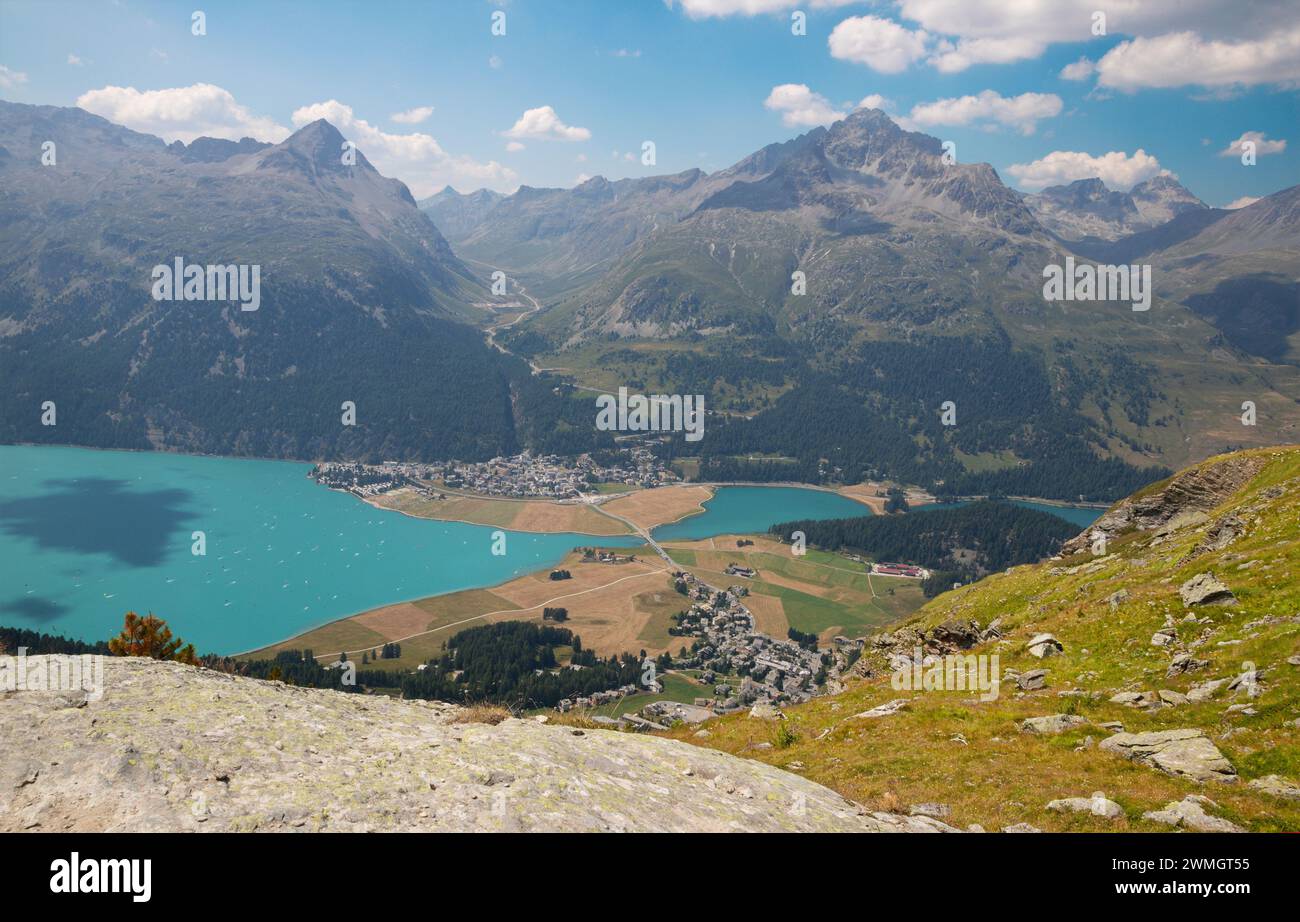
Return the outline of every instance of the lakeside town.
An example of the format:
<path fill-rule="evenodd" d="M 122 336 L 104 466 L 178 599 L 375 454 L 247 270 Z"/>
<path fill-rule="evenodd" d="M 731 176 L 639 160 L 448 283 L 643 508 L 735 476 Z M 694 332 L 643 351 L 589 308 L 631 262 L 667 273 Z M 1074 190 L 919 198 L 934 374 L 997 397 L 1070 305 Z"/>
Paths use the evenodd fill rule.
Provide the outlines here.
<path fill-rule="evenodd" d="M 571 459 L 555 455 L 536 455 L 529 451 L 481 462 L 384 462 L 376 465 L 351 462 L 321 462 L 309 474 L 319 484 L 367 498 L 408 486 L 427 494 L 433 493 L 432 484 L 492 497 L 549 499 L 554 501 L 581 500 L 598 492 L 596 484 L 622 484 L 630 487 L 651 488 L 680 481 L 679 477 L 646 447 L 619 447 L 601 455 L 614 455 L 613 463 L 601 463 L 589 453 Z"/>

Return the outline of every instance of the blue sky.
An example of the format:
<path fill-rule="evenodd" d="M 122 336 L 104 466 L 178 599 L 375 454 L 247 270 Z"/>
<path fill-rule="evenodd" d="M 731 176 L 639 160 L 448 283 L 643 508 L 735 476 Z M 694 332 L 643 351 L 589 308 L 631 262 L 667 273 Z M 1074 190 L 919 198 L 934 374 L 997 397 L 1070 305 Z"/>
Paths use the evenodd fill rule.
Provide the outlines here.
<path fill-rule="evenodd" d="M 400 177 L 421 197 L 450 182 L 463 191 L 485 185 L 507 191 L 523 184 L 568 186 L 588 175 L 618 177 L 724 167 L 760 147 L 839 117 L 872 96 L 904 125 L 956 143 L 959 160 L 991 162 L 1009 184 L 1028 190 L 1092 174 L 1121 189 L 1165 169 L 1214 206 L 1300 183 L 1300 4 L 1286 2 L 1021 0 L 1013 13 L 1007 0 L 673 0 L 445 0 L 441 2 L 146 2 L 142 0 L 0 0 L 0 96 L 14 102 L 82 106 L 138 130 L 187 141 L 198 134 L 277 140 L 315 116 L 329 117 L 383 172 Z M 1256 139 L 1256 165 L 1222 153 L 1241 138 Z M 656 143 L 656 165 L 642 165 L 639 152 L 645 139 Z M 791 10 L 806 12 L 806 35 L 792 35 Z M 191 11 L 206 13 L 206 35 L 191 34 Z M 1106 35 L 1092 35 L 1096 9 L 1107 12 Z M 491 34 L 495 11 L 505 12 L 505 36 Z"/>

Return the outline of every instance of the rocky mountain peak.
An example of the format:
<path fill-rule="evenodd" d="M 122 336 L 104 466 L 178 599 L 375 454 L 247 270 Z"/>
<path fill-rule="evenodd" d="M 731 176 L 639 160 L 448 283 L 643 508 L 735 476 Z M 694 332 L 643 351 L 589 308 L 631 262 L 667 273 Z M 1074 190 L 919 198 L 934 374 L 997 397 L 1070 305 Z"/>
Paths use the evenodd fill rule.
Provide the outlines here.
<path fill-rule="evenodd" d="M 1067 184 L 1047 187 L 1039 194 L 1044 198 L 1072 208 L 1105 209 L 1117 212 L 1131 212 L 1136 214 L 1137 210 L 1130 196 L 1126 193 L 1109 189 L 1101 178 L 1094 177 L 1074 181 Z"/>
<path fill-rule="evenodd" d="M 309 175 L 332 174 L 346 175 L 350 167 L 343 162 L 345 138 L 331 123 L 324 119 L 319 119 L 300 129 L 283 142 L 268 151 L 262 162 L 263 168 L 294 169 Z M 374 171 L 359 149 L 355 151 L 356 166 Z"/>
<path fill-rule="evenodd" d="M 1209 207 L 1169 174 L 1160 174 L 1134 186 L 1130 194 L 1137 208 L 1144 218 L 1152 224 L 1161 224 L 1189 211 L 1205 209 Z"/>

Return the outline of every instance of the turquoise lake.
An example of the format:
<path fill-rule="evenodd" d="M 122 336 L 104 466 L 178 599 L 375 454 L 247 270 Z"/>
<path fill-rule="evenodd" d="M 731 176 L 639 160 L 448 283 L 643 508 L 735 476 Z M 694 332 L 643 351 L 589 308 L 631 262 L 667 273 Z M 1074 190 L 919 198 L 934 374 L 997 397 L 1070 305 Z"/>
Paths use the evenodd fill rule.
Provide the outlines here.
<path fill-rule="evenodd" d="M 1064 519 L 1072 524 L 1076 525 L 1082 530 L 1092 525 L 1106 510 L 1096 508 L 1069 506 L 1059 506 L 1051 504 L 1026 500 L 1008 500 L 1013 504 L 1026 508 L 1048 513 Z M 966 503 L 936 503 L 914 507 L 919 510 L 953 508 Z"/>
<path fill-rule="evenodd" d="M 105 639 L 119 631 L 126 610 L 155 613 L 202 652 L 236 653 L 281 640 L 330 621 L 385 604 L 494 584 L 556 564 L 572 548 L 580 545 L 635 546 L 640 539 L 507 532 L 505 557 L 491 554 L 492 527 L 418 519 L 372 507 L 351 496 L 322 488 L 307 478 L 310 464 L 56 447 L 0 446 L 0 623 L 87 640 Z M 705 512 L 654 530 L 656 539 L 693 539 L 728 533 L 762 532 L 776 522 L 861 516 L 871 511 L 864 505 L 830 492 L 784 487 L 723 487 L 707 503 Z M 1086 527 L 1099 512 L 1023 502 Z M 206 533 L 206 556 L 190 553 L 195 530 Z"/>
<path fill-rule="evenodd" d="M 125 611 L 154 612 L 201 652 L 236 653 L 281 640 L 330 621 L 385 604 L 498 583 L 555 564 L 578 545 L 635 546 L 640 539 L 508 532 L 505 557 L 491 555 L 492 527 L 418 519 L 368 506 L 354 497 L 322 488 L 308 479 L 309 464 L 58 447 L 0 446 L 0 623 L 94 641 L 119 632 Z M 830 518 L 866 514 L 867 507 L 831 493 L 793 488 L 727 487 L 719 490 L 704 513 L 655 531 L 657 537 L 701 537 L 730 532 L 764 531 L 773 523 L 800 518 Z M 193 531 L 206 533 L 206 556 L 191 554 Z"/>
<path fill-rule="evenodd" d="M 705 512 L 654 529 L 652 533 L 656 540 L 699 539 L 721 534 L 765 532 L 772 525 L 783 522 L 807 519 L 832 519 L 871 515 L 871 510 L 866 505 L 832 492 L 788 487 L 720 487 L 705 505 Z"/>
<path fill-rule="evenodd" d="M 308 479 L 309 464 L 66 448 L 0 446 L 0 623 L 89 640 L 104 639 L 120 631 L 125 611 L 154 612 L 201 652 L 235 653 L 278 641 L 315 626 L 380 605 L 496 583 L 555 564 L 574 546 L 593 543 L 590 535 L 507 533 L 505 557 L 491 554 L 492 527 L 423 520 L 370 507 L 352 496 L 322 488 Z M 206 557 L 191 554 L 191 534 L 198 529 L 206 533 Z M 601 545 L 635 545 L 637 538 L 599 538 Z"/>

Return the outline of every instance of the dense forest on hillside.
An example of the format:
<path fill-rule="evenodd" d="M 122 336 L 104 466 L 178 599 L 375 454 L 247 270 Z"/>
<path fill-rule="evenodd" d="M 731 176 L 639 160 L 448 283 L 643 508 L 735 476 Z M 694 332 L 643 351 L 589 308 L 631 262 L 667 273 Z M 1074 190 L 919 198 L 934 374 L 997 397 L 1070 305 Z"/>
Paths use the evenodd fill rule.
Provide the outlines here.
<path fill-rule="evenodd" d="M 776 524 L 768 531 L 788 541 L 793 531 L 803 531 L 810 545 L 829 550 L 858 552 L 880 560 L 914 563 L 935 570 L 976 576 L 1041 559 L 1054 553 L 1063 541 L 1077 534 L 1080 528 L 1054 515 L 1003 502 L 987 500 L 949 509 L 914 511 L 899 515 L 861 517 L 820 521 L 800 521 Z M 958 560 L 952 552 L 960 550 L 973 551 L 973 559 Z"/>
<path fill-rule="evenodd" d="M 446 650 L 440 657 L 430 660 L 424 670 L 404 677 L 400 686 L 404 697 L 442 700 L 460 703 L 494 703 L 517 709 L 554 707 L 561 699 L 582 696 L 639 682 L 642 668 L 640 659 L 629 654 L 602 659 L 582 647 L 581 638 L 566 629 L 540 625 L 530 622 L 507 621 L 463 630 L 448 640 Z M 570 647 L 573 651 L 568 665 L 582 667 L 557 669 L 556 647 Z"/>
<path fill-rule="evenodd" d="M 797 385 L 751 419 L 711 419 L 706 439 L 694 447 L 680 440 L 662 450 L 677 457 L 699 453 L 702 480 L 848 482 L 884 478 L 916 483 L 954 494 L 1012 494 L 1064 499 L 1114 500 L 1170 473 L 1162 467 L 1139 468 L 1121 460 L 1099 458 L 1092 446 L 1116 435 L 1087 419 L 1079 410 L 1085 391 L 1077 382 L 1080 372 L 1067 356 L 1059 358 L 1059 385 L 1056 389 L 1042 357 L 1013 349 L 1004 335 L 981 338 L 932 337 L 906 342 L 869 342 L 848 350 L 814 370 L 795 359 L 788 367 L 805 369 Z M 1145 421 L 1153 394 L 1139 365 L 1118 354 L 1107 360 L 1109 395 L 1130 417 Z M 970 456 L 1011 451 L 1020 463 L 994 470 L 970 473 L 958 460 L 957 451 Z M 757 454 L 779 454 L 794 460 L 782 462 L 736 460 Z M 952 401 L 956 425 L 943 425 L 944 401 Z M 695 359 L 682 360 L 691 381 L 698 372 Z M 761 361 L 750 363 L 770 374 Z"/>

